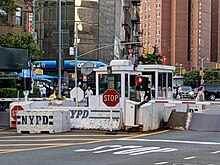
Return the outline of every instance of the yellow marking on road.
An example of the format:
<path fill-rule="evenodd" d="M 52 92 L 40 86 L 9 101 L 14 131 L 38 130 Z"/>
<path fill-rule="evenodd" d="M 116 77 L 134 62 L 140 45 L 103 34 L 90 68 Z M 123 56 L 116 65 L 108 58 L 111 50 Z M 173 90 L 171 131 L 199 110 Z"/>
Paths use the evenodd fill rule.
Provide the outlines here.
<path fill-rule="evenodd" d="M 38 138 L 53 137 L 127 137 L 131 136 L 129 134 L 123 135 L 107 135 L 99 134 L 95 135 L 97 134 L 90 135 L 86 134 L 88 135 L 79 134 L 75 135 L 66 135 L 64 134 L 60 135 L 56 135 L 53 134 L 49 135 L 24 135 L 18 136 L 20 135 L 16 136 L 4 136 L 0 137 L 0 139 L 15 138 Z M 135 135 L 137 135 L 136 133 Z"/>
<path fill-rule="evenodd" d="M 156 135 L 160 134 L 170 132 L 169 130 L 164 130 L 162 131 L 150 133 L 140 134 L 128 137 L 126 138 L 134 138 L 148 136 Z"/>
<path fill-rule="evenodd" d="M 0 140 L 0 142 L 40 142 L 55 141 L 89 141 L 94 140 L 92 141 L 96 140 L 100 140 L 96 138 L 87 138 L 89 139 L 79 138 L 76 139 L 72 138 L 64 138 L 60 139 L 56 138 L 58 139 L 24 139 L 26 140 L 22 139 L 8 139 Z"/>
<path fill-rule="evenodd" d="M 39 144 L 29 144 L 22 143 L 18 144 L 0 144 L 0 147 L 5 147 L 10 146 L 10 147 L 25 146 L 48 146 L 55 145 L 53 146 L 57 145 L 55 146 L 59 145 L 63 145 L 64 143 L 51 143 Z M 74 144 L 72 143 L 65 143 L 66 144 Z"/>
<path fill-rule="evenodd" d="M 58 143 L 55 145 L 50 146 L 46 146 L 34 148 L 18 149 L 13 149 L 6 151 L 4 151 L 0 152 L 0 154 L 2 154 L 18 152 L 31 151 L 45 149 L 55 148 L 62 147 L 74 146 L 78 145 L 93 144 L 97 143 L 113 141 L 122 139 L 124 138 L 117 138 L 115 139 L 86 139 L 89 140 L 94 140 L 96 141 L 91 141 L 76 143 Z M 135 135 L 127 137 L 125 138 L 135 138 L 139 137 L 155 135 L 164 133 L 169 132 L 169 130 L 165 130 L 165 131 L 156 132 L 147 134 L 143 134 Z M 43 141 L 53 141 L 58 139 L 44 139 Z M 61 139 L 64 140 L 71 140 L 69 139 Z M 31 140 L 34 141 L 39 141 L 39 140 Z M 73 140 L 77 140 L 75 139 L 70 139 Z M 83 140 L 81 139 L 76 139 L 79 140 Z M 19 140 L 15 140 L 13 141 L 17 141 Z M 80 135 L 83 136 L 85 135 Z M 6 140 L 1 140 L 4 141 Z M 24 141 L 23 139 L 22 141 Z M 25 141 L 27 141 L 26 139 Z M 40 140 L 41 141 L 43 140 Z"/>

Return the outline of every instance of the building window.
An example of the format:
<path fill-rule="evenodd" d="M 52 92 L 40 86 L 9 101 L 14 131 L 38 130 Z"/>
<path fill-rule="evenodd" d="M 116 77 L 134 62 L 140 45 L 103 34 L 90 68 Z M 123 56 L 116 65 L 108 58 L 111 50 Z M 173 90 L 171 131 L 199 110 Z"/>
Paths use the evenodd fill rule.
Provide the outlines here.
<path fill-rule="evenodd" d="M 148 9 L 145 5 L 145 11 L 148 11 Z"/>
<path fill-rule="evenodd" d="M 151 8 L 151 5 L 148 5 L 148 9 L 150 12 Z"/>
<path fill-rule="evenodd" d="M 156 15 L 157 18 L 160 17 L 160 12 L 157 12 Z"/>
<path fill-rule="evenodd" d="M 4 10 L 0 8 L 0 25 L 5 24 L 8 20 L 8 15 L 5 10 Z"/>
<path fill-rule="evenodd" d="M 151 14 L 148 14 L 148 19 L 151 19 Z"/>
<path fill-rule="evenodd" d="M 145 15 L 145 20 L 147 20 L 147 15 Z"/>
<path fill-rule="evenodd" d="M 160 7 L 160 3 L 157 3 L 156 5 L 156 9 L 159 9 Z"/>
<path fill-rule="evenodd" d="M 156 44 L 160 44 L 160 39 L 156 39 Z"/>
<path fill-rule="evenodd" d="M 148 28 L 151 28 L 151 22 L 148 23 Z"/>
<path fill-rule="evenodd" d="M 147 33 L 145 33 L 145 37 L 147 37 Z"/>
<path fill-rule="evenodd" d="M 156 25 L 157 27 L 160 26 L 160 22 L 158 21 L 156 21 Z"/>
<path fill-rule="evenodd" d="M 147 28 L 147 24 L 144 24 L 144 28 Z"/>
<path fill-rule="evenodd" d="M 151 32 L 149 30 L 147 33 L 148 37 L 150 37 L 151 36 Z"/>
<path fill-rule="evenodd" d="M 156 35 L 160 35 L 160 30 L 156 30 Z"/>
<path fill-rule="evenodd" d="M 16 13 L 16 25 L 21 26 L 22 24 L 22 16 L 21 9 L 22 8 L 18 7 Z"/>

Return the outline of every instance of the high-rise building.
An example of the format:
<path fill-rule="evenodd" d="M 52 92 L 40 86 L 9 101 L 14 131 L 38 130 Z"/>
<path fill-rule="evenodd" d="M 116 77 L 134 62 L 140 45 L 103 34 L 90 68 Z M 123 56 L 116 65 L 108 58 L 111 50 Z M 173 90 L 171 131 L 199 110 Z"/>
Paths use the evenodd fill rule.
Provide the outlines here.
<path fill-rule="evenodd" d="M 79 59 L 88 60 L 96 60 L 108 63 L 113 59 L 129 58 L 127 55 L 127 44 L 121 44 L 121 42 L 130 42 L 138 40 L 134 37 L 133 33 L 137 28 L 137 23 L 132 22 L 133 16 L 138 15 L 137 9 L 137 5 L 140 4 L 140 0 L 69 0 L 62 0 L 62 31 L 63 37 L 62 55 L 63 59 L 73 59 L 73 56 L 69 56 L 69 48 L 70 46 L 74 47 L 76 42 L 75 38 L 76 36 L 76 27 L 78 23 L 78 51 Z M 36 15 L 35 20 L 35 30 L 37 34 L 37 40 L 44 52 L 41 56 L 41 59 L 57 59 L 58 39 L 58 0 L 48 0 L 43 3 L 38 3 L 35 7 L 35 11 Z M 134 19 L 140 23 L 140 21 L 138 17 Z"/>
<path fill-rule="evenodd" d="M 175 66 L 180 68 L 180 65 L 187 70 L 204 68 L 209 66 L 214 68 L 216 63 L 220 62 L 220 54 L 219 50 L 220 42 L 219 31 L 220 27 L 219 20 L 220 15 L 219 10 L 220 0 L 142 0 L 140 8 L 141 26 L 142 35 L 141 40 L 144 44 L 150 48 L 156 44 L 159 48 L 162 54 L 166 56 L 167 58 L 166 64 Z"/>

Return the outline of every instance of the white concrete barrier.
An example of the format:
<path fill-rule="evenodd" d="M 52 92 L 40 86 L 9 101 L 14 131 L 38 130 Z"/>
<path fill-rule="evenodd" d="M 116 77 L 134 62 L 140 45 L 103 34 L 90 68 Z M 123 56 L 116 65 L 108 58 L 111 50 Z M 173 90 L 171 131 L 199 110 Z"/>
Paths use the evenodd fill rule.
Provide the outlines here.
<path fill-rule="evenodd" d="M 74 129 L 87 129 L 106 130 L 120 130 L 121 128 L 121 108 L 111 107 L 78 107 L 60 106 L 49 106 L 45 107 L 41 107 L 44 109 L 59 110 L 64 110 L 69 112 L 70 114 L 70 118 L 71 128 Z"/>
<path fill-rule="evenodd" d="M 24 132 L 35 133 L 49 132 L 50 133 L 58 133 L 70 131 L 70 114 L 68 111 L 60 110 L 56 110 L 34 109 L 30 109 L 32 110 L 18 111 L 17 114 L 17 132 L 20 133 Z"/>

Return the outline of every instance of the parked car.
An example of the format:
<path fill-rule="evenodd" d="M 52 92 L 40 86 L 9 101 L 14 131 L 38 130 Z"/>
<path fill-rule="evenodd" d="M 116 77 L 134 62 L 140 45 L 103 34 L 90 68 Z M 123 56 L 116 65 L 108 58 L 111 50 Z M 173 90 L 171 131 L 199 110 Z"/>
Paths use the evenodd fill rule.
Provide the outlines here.
<path fill-rule="evenodd" d="M 205 100 L 209 100 L 214 101 L 216 98 L 220 98 L 220 84 L 206 84 L 202 85 L 205 87 L 204 96 L 205 94 Z"/>
<path fill-rule="evenodd" d="M 181 89 L 181 97 L 184 98 L 189 98 L 193 99 L 195 97 L 194 94 L 194 93 L 191 86 L 182 86 Z"/>

